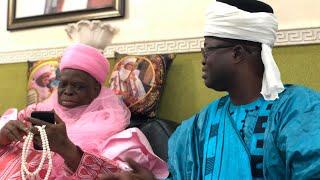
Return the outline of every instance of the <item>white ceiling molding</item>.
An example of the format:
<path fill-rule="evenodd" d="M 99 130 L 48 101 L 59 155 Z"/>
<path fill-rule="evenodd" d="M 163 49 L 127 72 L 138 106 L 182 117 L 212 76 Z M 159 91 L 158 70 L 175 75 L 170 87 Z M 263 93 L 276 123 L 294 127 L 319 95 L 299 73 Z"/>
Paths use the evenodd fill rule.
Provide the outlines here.
<path fill-rule="evenodd" d="M 203 45 L 204 39 L 203 37 L 197 37 L 193 38 L 188 38 L 168 40 L 147 41 L 143 42 L 136 42 L 126 43 L 112 44 L 107 47 L 104 51 L 105 57 L 112 58 L 114 55 L 114 51 L 125 54 L 129 54 L 142 55 L 147 54 L 170 53 L 176 53 L 199 52 Z M 277 34 L 277 39 L 276 46 L 306 45 L 309 44 L 320 44 L 320 27 L 318 28 L 295 29 L 291 30 L 280 30 Z M 42 60 L 53 57 L 61 56 L 62 53 L 65 47 L 56 47 L 58 48 L 36 49 L 18 51 L 4 52 L 0 52 L 0 64 L 21 62 Z"/>

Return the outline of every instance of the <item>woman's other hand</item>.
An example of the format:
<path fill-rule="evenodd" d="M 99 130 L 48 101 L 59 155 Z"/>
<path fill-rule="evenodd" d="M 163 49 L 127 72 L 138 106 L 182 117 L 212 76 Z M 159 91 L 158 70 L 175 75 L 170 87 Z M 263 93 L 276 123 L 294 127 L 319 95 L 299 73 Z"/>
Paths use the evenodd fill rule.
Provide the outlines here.
<path fill-rule="evenodd" d="M 6 145 L 12 143 L 12 142 L 21 141 L 26 134 L 27 136 L 28 128 L 22 121 L 16 120 L 11 120 L 3 126 L 0 131 L 0 145 Z"/>

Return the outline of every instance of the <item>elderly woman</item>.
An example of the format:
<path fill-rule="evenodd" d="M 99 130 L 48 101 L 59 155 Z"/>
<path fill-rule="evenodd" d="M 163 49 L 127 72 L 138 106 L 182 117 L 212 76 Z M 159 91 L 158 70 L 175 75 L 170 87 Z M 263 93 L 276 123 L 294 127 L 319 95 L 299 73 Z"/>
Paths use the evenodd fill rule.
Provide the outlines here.
<path fill-rule="evenodd" d="M 114 95 L 110 89 L 102 87 L 109 69 L 108 62 L 99 51 L 94 48 L 81 44 L 77 44 L 69 47 L 65 52 L 62 57 L 60 65 L 61 74 L 59 87 L 57 92 L 54 92 L 52 96 L 44 102 L 32 105 L 21 111 L 17 116 L 17 120 L 11 120 L 5 123 L 0 132 L 0 179 L 21 179 L 21 155 L 23 138 L 30 130 L 35 134 L 34 139 L 34 144 L 41 145 L 39 133 L 31 124 L 44 125 L 52 153 L 53 167 L 49 179 L 93 179 L 97 178 L 98 174 L 120 170 L 126 158 L 132 158 L 145 167 L 151 170 L 156 174 L 158 178 L 164 178 L 168 173 L 165 162 L 154 155 L 144 135 L 137 129 L 131 129 L 125 130 L 129 123 L 130 116 L 130 112 L 124 104 Z M 34 118 L 29 118 L 32 111 L 54 111 L 56 124 L 50 124 Z M 33 150 L 29 150 L 28 159 L 29 169 L 34 170 L 39 164 L 41 157 L 41 151 Z M 44 179 L 48 165 L 46 161 L 44 166 L 35 179 Z"/>

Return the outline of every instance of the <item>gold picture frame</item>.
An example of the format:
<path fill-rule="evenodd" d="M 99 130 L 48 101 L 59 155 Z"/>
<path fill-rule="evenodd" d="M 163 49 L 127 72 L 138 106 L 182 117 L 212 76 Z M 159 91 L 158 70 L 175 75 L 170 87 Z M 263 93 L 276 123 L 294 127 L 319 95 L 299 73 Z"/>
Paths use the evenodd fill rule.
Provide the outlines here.
<path fill-rule="evenodd" d="M 76 1 L 72 0 L 37 0 L 39 3 L 32 2 L 36 4 L 30 4 L 30 1 L 22 0 L 8 0 L 8 11 L 7 30 L 17 30 L 22 29 L 39 27 L 56 25 L 74 22 L 81 20 L 92 20 L 103 19 L 116 18 L 123 17 L 125 13 L 125 0 L 78 0 Z M 33 6 L 41 6 L 39 8 Z M 71 4 L 75 2 L 77 4 Z"/>

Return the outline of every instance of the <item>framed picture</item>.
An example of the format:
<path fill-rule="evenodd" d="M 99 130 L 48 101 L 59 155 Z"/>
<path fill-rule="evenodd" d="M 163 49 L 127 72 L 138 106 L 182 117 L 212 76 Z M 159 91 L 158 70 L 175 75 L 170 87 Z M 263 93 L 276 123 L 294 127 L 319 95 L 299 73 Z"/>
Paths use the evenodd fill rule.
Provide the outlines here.
<path fill-rule="evenodd" d="M 125 0 L 31 0 L 8 0 L 8 13 L 7 30 L 13 30 L 29 28 L 45 26 L 61 24 L 73 22 L 86 19 L 88 20 L 113 18 L 120 17 L 124 17 Z"/>

